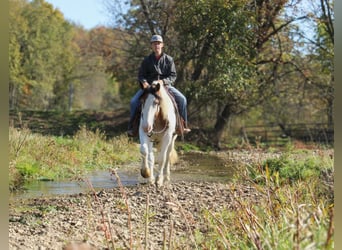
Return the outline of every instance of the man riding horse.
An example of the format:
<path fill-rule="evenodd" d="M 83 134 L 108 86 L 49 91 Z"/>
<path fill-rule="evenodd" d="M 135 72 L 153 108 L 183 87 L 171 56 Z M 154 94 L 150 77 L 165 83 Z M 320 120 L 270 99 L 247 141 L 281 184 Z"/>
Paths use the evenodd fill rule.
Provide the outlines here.
<path fill-rule="evenodd" d="M 191 131 L 188 127 L 187 116 L 187 102 L 186 98 L 180 91 L 176 89 L 173 85 L 177 77 L 176 70 L 173 58 L 162 51 L 164 46 L 163 39 L 160 35 L 153 35 L 150 41 L 153 52 L 149 56 L 145 57 L 141 64 L 138 75 L 138 80 L 141 86 L 141 87 L 133 97 L 130 102 L 130 119 L 127 132 L 128 136 L 134 136 L 135 132 L 133 127 L 135 118 L 137 114 L 140 102 L 140 98 L 142 94 L 144 89 L 148 88 L 152 83 L 154 81 L 158 81 L 160 84 L 165 86 L 174 98 L 177 104 L 178 111 L 183 120 L 183 124 L 179 124 L 179 128 L 183 130 L 178 132 L 185 134 Z"/>

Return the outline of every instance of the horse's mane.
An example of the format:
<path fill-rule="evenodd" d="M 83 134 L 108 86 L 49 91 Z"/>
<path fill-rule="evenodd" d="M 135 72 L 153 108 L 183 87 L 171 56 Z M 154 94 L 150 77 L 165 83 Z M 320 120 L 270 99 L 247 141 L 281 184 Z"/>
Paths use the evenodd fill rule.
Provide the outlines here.
<path fill-rule="evenodd" d="M 168 115 L 169 111 L 174 109 L 173 103 L 169 95 L 166 91 L 166 88 L 162 85 L 161 85 L 159 90 L 161 99 L 160 101 L 160 105 L 162 116 L 166 121 L 168 119 Z"/>

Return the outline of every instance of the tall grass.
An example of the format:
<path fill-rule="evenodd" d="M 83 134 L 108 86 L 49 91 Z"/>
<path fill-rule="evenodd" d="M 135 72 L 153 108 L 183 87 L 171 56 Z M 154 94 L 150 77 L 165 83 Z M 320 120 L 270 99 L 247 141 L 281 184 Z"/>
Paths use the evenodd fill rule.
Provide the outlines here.
<path fill-rule="evenodd" d="M 329 156 L 319 153 L 290 151 L 278 157 L 272 158 L 256 164 L 241 166 L 236 177 L 230 187 L 230 195 L 235 198 L 221 208 L 213 210 L 203 207 L 200 213 L 189 218 L 184 208 L 178 200 L 176 194 L 169 196 L 167 204 L 176 209 L 170 211 L 170 225 L 164 225 L 163 238 L 161 249 L 251 249 L 279 250 L 296 249 L 334 249 L 333 237 L 334 233 L 334 202 L 332 181 L 333 171 L 333 160 Z M 127 249 L 148 249 L 149 243 L 149 228 L 151 208 L 149 197 L 147 193 L 146 202 L 145 218 L 138 227 L 132 228 L 129 215 L 127 225 L 130 235 L 129 240 L 124 241 Z M 180 219 L 185 222 L 184 235 L 180 236 L 173 233 L 173 218 L 172 214 L 176 212 L 181 214 Z M 131 214 L 129 199 L 117 175 L 122 196 L 125 201 L 126 213 Z M 144 244 L 133 231 L 137 228 L 144 228 L 145 232 Z M 303 168 L 310 170 L 307 174 L 302 174 Z M 193 221 L 190 227 L 189 220 Z"/>
<path fill-rule="evenodd" d="M 12 190 L 17 188 L 26 181 L 41 179 L 61 179 L 70 178 L 85 174 L 88 170 L 110 168 L 114 166 L 138 160 L 139 154 L 131 154 L 132 150 L 136 150 L 136 145 L 129 141 L 126 135 L 119 136 L 111 139 L 106 139 L 105 135 L 98 130 L 94 132 L 89 130 L 83 125 L 75 135 L 71 137 L 55 136 L 44 136 L 40 134 L 33 133 L 28 129 L 18 129 L 11 127 L 9 129 L 9 169 L 10 189 Z"/>
<path fill-rule="evenodd" d="M 256 165 L 242 167 L 238 177 L 234 181 L 239 184 L 244 183 L 251 188 L 258 194 L 258 198 L 239 196 L 235 196 L 236 203 L 231 209 L 231 204 L 219 212 L 213 213 L 209 210 L 204 210 L 202 216 L 209 228 L 207 233 L 196 232 L 196 237 L 202 249 L 313 249 L 334 249 L 333 237 L 334 227 L 333 223 L 334 211 L 334 204 L 332 180 L 333 172 L 333 160 L 329 157 L 325 157 L 321 155 L 305 157 L 301 159 L 296 156 L 304 157 L 302 151 L 299 155 L 293 152 L 274 159 L 268 159 L 264 162 Z"/>

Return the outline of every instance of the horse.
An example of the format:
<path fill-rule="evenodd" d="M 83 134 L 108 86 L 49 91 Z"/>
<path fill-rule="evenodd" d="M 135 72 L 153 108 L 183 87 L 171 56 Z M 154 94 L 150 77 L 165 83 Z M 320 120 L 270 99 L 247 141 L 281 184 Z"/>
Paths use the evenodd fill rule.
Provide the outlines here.
<path fill-rule="evenodd" d="M 164 85 L 160 84 L 158 81 L 154 81 L 149 88 L 145 89 L 141 99 L 142 103 L 139 129 L 140 151 L 142 157 L 141 174 L 144 178 L 149 178 L 149 183 L 154 184 L 158 187 L 162 187 L 164 183 L 164 176 L 167 182 L 170 182 L 170 168 L 178 159 L 178 155 L 174 147 L 177 136 L 175 132 L 176 128 L 176 110 L 173 102 Z M 156 141 L 157 151 L 157 161 L 159 168 L 159 173 L 156 180 L 154 173 L 155 157 L 154 159 L 153 144 Z"/>

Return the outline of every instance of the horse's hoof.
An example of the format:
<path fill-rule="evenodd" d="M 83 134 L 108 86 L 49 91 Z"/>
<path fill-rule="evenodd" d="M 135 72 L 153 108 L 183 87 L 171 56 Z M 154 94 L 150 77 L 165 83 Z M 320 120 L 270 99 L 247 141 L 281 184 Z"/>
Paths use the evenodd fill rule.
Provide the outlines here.
<path fill-rule="evenodd" d="M 147 168 L 141 168 L 141 176 L 145 178 L 149 178 L 151 174 L 149 169 Z"/>
<path fill-rule="evenodd" d="M 148 182 L 148 183 L 152 185 L 155 184 L 155 178 L 150 178 Z"/>
<path fill-rule="evenodd" d="M 162 178 L 158 178 L 156 182 L 156 186 L 159 188 L 161 188 L 164 184 L 164 180 Z"/>

